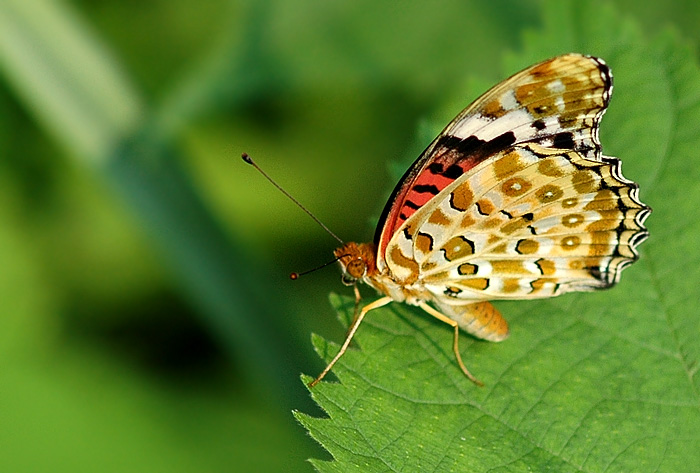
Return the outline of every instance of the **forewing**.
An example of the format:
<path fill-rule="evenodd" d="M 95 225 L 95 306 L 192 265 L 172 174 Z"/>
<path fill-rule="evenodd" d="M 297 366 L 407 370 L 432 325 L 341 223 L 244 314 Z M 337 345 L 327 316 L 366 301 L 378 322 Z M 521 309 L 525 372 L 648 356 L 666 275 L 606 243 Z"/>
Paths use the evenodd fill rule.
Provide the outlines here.
<path fill-rule="evenodd" d="M 415 282 L 422 284 L 443 304 L 482 300 L 535 298 L 548 297 L 572 291 L 584 291 L 609 287 L 618 281 L 622 270 L 638 258 L 636 246 L 648 236 L 643 224 L 650 209 L 639 201 L 637 185 L 621 176 L 620 161 L 615 158 L 588 159 L 576 151 L 553 150 L 534 143 L 515 146 L 478 165 L 446 188 L 411 216 L 387 244 L 386 263 L 394 277 L 408 284 Z"/>
<path fill-rule="evenodd" d="M 537 143 L 542 147 L 573 150 L 589 160 L 602 161 L 598 136 L 598 124 L 607 106 L 612 90 L 612 75 L 603 60 L 578 54 L 568 54 L 545 61 L 518 73 L 489 90 L 456 117 L 422 154 L 406 173 L 395 189 L 382 214 L 375 237 L 379 250 L 378 264 L 381 270 L 388 242 L 409 217 L 466 172 L 514 145 L 525 143 Z"/>

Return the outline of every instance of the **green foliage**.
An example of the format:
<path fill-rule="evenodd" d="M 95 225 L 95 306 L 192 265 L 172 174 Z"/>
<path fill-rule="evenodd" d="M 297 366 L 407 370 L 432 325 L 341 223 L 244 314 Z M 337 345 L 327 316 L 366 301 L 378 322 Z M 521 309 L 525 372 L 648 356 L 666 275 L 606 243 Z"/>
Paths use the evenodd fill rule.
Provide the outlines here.
<path fill-rule="evenodd" d="M 356 348 L 348 352 L 334 370 L 341 383 L 322 382 L 311 393 L 329 417 L 324 419 L 297 413 L 298 418 L 335 459 L 330 462 L 314 460 L 315 467 L 322 472 L 432 471 L 691 472 L 700 464 L 700 380 L 697 374 L 700 358 L 700 320 L 696 309 L 700 271 L 700 256 L 697 250 L 700 223 L 694 216 L 700 203 L 697 124 L 700 120 L 700 71 L 688 47 L 669 31 L 648 43 L 635 23 L 617 16 L 613 9 L 596 3 L 546 2 L 543 29 L 527 33 L 523 53 L 509 55 L 504 72 L 509 73 L 538 60 L 572 50 L 600 56 L 611 65 L 616 83 L 610 111 L 602 123 L 604 151 L 623 159 L 625 176 L 641 182 L 641 199 L 655 210 L 647 222 L 652 237 L 641 246 L 641 260 L 625 272 L 620 285 L 609 291 L 565 296 L 550 300 L 497 304 L 511 325 L 511 337 L 498 345 L 463 337 L 461 347 L 465 363 L 487 386 L 476 388 L 459 372 L 451 352 L 451 330 L 417 310 L 397 304 L 370 313 L 355 337 Z M 327 360 L 339 347 L 315 336 L 314 347 Z M 333 302 L 345 324 L 351 315 L 352 301 L 334 297 Z"/>

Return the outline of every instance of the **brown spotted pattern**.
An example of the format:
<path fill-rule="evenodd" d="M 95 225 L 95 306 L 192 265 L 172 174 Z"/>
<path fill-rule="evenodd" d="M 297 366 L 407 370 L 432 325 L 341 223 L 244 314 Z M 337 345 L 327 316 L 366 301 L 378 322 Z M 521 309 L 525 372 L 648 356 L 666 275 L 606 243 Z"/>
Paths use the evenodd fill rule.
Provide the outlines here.
<path fill-rule="evenodd" d="M 650 210 L 637 199 L 637 186 L 620 176 L 619 159 L 607 158 L 600 162 L 586 159 L 576 152 L 547 149 L 534 143 L 515 147 L 494 157 L 494 162 L 507 157 L 509 164 L 500 168 L 487 161 L 440 193 L 431 204 L 417 210 L 409 221 L 419 234 L 431 238 L 429 248 L 417 238 L 409 240 L 399 231 L 388 245 L 390 252 L 400 249 L 403 260 L 418 263 L 411 267 L 392 258 L 387 259 L 389 270 L 400 279 L 421 281 L 435 293 L 442 293 L 445 286 L 452 287 L 451 298 L 469 300 L 549 297 L 567 292 L 609 287 L 617 281 L 622 270 L 637 258 L 636 246 L 647 236 L 643 222 Z M 470 195 L 470 203 L 459 197 L 459 205 L 455 206 L 455 195 Z"/>

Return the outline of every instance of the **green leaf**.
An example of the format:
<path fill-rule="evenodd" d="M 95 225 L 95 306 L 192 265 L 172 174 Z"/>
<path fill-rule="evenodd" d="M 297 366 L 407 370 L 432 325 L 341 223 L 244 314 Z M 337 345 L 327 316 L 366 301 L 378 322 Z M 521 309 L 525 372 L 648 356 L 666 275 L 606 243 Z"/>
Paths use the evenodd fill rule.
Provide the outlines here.
<path fill-rule="evenodd" d="M 700 320 L 696 309 L 700 276 L 699 241 L 700 169 L 697 151 L 700 147 L 700 71 L 691 52 L 671 31 L 647 42 L 637 26 L 598 3 L 547 2 L 543 29 L 526 36 L 523 53 L 507 57 L 505 73 L 568 50 L 603 56 L 613 69 L 616 87 L 610 109 L 601 126 L 605 152 L 623 159 L 625 176 L 641 183 L 641 199 L 655 209 L 647 223 L 652 237 L 641 246 L 641 260 L 625 272 L 620 285 L 609 291 L 571 295 L 547 300 L 497 303 L 511 325 L 511 337 L 498 345 L 461 336 L 461 352 L 466 364 L 487 386 L 478 388 L 461 375 L 451 351 L 451 329 L 420 311 L 397 303 L 370 313 L 356 335 L 353 346 L 332 370 L 341 383 L 324 381 L 310 392 L 329 417 L 321 419 L 298 413 L 297 418 L 332 455 L 334 461 L 312 461 L 321 472 L 429 471 L 680 472 L 696 471 L 700 460 L 700 384 L 698 377 Z M 348 298 L 331 298 L 345 324 L 352 317 L 352 302 Z M 337 351 L 339 345 L 314 337 L 315 348 L 328 361 Z"/>

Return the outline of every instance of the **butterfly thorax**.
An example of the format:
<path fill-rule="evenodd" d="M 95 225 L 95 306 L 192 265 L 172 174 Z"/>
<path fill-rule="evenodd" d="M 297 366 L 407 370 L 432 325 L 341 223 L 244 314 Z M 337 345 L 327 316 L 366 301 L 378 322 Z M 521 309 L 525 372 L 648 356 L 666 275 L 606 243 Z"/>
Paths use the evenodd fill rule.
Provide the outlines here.
<path fill-rule="evenodd" d="M 342 280 L 345 285 L 355 285 L 357 281 L 361 281 L 398 302 L 405 302 L 414 305 L 421 301 L 427 300 L 431 297 L 420 284 L 412 284 L 408 285 L 403 281 L 397 281 L 391 274 L 385 265 L 381 271 L 377 264 L 377 246 L 373 243 L 360 243 L 350 242 L 337 249 L 334 253 L 341 265 L 343 273 Z"/>

